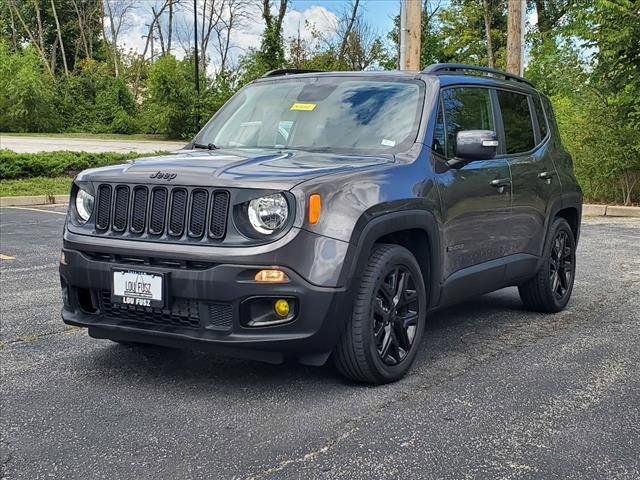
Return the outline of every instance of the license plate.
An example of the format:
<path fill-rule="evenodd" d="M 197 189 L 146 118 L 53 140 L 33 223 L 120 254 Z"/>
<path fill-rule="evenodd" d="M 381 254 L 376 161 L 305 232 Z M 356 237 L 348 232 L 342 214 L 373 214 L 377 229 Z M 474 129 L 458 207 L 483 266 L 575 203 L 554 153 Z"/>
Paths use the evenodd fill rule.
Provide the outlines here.
<path fill-rule="evenodd" d="M 112 295 L 112 301 L 128 305 L 137 306 L 162 308 L 165 305 L 164 278 L 163 274 L 146 272 L 131 270 L 113 270 Z"/>

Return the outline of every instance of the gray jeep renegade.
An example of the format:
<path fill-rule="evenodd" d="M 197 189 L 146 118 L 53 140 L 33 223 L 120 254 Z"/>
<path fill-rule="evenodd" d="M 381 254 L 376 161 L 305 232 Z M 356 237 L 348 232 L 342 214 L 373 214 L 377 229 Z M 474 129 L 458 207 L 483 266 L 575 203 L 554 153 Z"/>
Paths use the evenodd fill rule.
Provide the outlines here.
<path fill-rule="evenodd" d="M 552 313 L 564 309 L 572 292 L 581 215 L 582 193 L 572 172 L 572 160 L 561 144 L 550 103 L 525 79 L 496 70 L 459 64 L 436 64 L 421 72 L 316 72 L 285 70 L 271 72 L 242 89 L 219 111 L 184 149 L 168 155 L 135 160 L 123 165 L 86 170 L 75 178 L 65 229 L 60 268 L 64 323 L 88 328 L 90 336 L 131 344 L 142 343 L 202 349 L 276 363 L 291 358 L 308 365 L 323 365 L 331 356 L 339 371 L 353 380 L 381 384 L 402 378 L 416 357 L 430 311 L 507 286 L 517 286 L 525 308 Z"/>

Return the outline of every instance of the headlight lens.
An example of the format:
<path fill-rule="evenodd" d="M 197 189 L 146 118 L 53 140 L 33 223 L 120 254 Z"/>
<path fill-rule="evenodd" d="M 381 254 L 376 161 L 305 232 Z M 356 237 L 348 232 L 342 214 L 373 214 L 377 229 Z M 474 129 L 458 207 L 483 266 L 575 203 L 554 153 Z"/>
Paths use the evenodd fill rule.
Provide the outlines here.
<path fill-rule="evenodd" d="M 75 202 L 76 211 L 78 214 L 80 220 L 84 223 L 89 219 L 93 210 L 94 206 L 94 196 L 89 193 L 83 189 L 79 188 L 76 195 Z"/>
<path fill-rule="evenodd" d="M 252 200 L 248 203 L 248 215 L 249 221 L 253 228 L 259 233 L 269 235 L 280 229 L 286 223 L 288 216 L 288 205 L 285 197 L 281 194 L 273 194 Z"/>

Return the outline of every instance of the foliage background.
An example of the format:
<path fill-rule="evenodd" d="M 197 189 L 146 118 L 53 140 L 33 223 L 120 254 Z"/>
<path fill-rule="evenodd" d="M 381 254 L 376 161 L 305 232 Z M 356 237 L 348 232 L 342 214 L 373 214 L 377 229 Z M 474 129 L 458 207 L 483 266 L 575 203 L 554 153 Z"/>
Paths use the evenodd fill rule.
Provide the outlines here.
<path fill-rule="evenodd" d="M 197 117 L 206 120 L 239 88 L 269 70 L 284 67 L 326 70 L 359 70 L 373 67 L 396 68 L 398 59 L 398 18 L 392 32 L 375 32 L 364 20 L 359 0 L 347 3 L 331 35 L 315 33 L 313 42 L 283 37 L 282 19 L 289 6 L 286 0 L 201 0 L 203 14 L 220 12 L 218 23 L 206 25 L 218 49 L 216 58 L 199 48 L 200 95 L 195 95 L 195 52 L 189 45 L 178 59 L 167 17 L 180 8 L 189 8 L 184 0 L 158 0 L 150 20 L 150 35 L 162 44 L 155 54 L 121 50 L 117 33 L 126 26 L 128 0 L 0 0 L 0 132 L 29 132 L 154 133 L 173 138 L 188 138 L 195 133 Z M 573 156 L 576 173 L 589 201 L 640 203 L 640 4 L 631 0 L 527 0 L 528 12 L 537 15 L 537 24 L 529 26 L 527 34 L 527 66 L 524 74 L 552 99 L 564 145 Z M 507 0 L 424 0 L 423 9 L 421 62 L 424 66 L 436 62 L 454 62 L 486 65 L 505 66 Z M 261 43 L 232 61 L 223 47 L 233 28 L 241 29 L 257 10 L 266 26 Z M 1 153 L 0 168 L 4 179 L 13 173 L 17 160 Z M 121 22 L 117 29 L 105 27 L 109 12 Z M 28 168 L 41 168 L 37 162 Z"/>

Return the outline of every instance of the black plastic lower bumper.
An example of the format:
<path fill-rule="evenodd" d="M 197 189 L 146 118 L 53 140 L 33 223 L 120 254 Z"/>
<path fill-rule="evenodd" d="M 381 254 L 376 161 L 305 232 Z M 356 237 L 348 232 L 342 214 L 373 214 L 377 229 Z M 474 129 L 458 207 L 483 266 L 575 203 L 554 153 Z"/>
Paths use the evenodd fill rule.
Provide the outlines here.
<path fill-rule="evenodd" d="M 184 265 L 175 268 L 138 264 L 133 265 L 114 259 L 98 259 L 87 253 L 64 249 L 66 264 L 59 265 L 64 301 L 62 316 L 64 323 L 88 328 L 92 337 L 215 351 L 223 354 L 279 363 L 289 356 L 295 357 L 303 363 L 316 365 L 324 362 L 336 343 L 349 310 L 348 295 L 344 289 L 319 287 L 310 284 L 290 269 L 282 267 L 290 279 L 289 283 L 275 284 L 256 283 L 253 279 L 254 272 L 266 266 L 215 264 L 190 266 Z M 167 304 L 162 308 L 124 306 L 113 302 L 111 298 L 111 287 L 114 267 L 163 274 L 166 281 Z M 248 327 L 246 317 L 251 311 L 243 306 L 257 298 L 289 298 L 295 306 L 295 316 L 290 322 L 274 326 Z"/>

